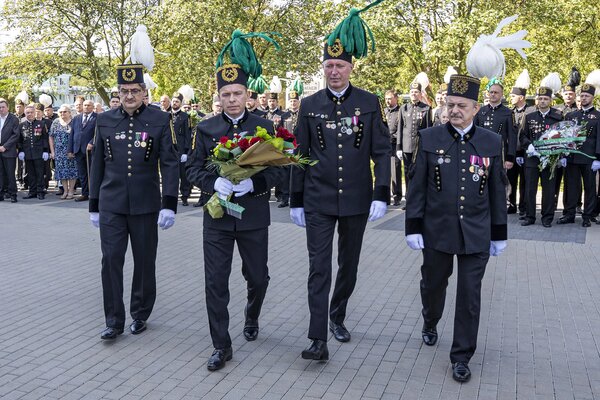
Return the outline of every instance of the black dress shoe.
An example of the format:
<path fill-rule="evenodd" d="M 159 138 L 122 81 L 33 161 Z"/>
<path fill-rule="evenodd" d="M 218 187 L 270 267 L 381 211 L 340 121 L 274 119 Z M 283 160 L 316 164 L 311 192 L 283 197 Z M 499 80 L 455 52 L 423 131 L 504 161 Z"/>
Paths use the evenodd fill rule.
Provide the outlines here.
<path fill-rule="evenodd" d="M 116 339 L 117 336 L 123 333 L 123 329 L 119 329 L 110 327 L 105 328 L 101 333 L 101 339 L 104 340 L 111 340 Z"/>
<path fill-rule="evenodd" d="M 181 199 L 182 201 L 182 206 L 188 206 L 189 204 L 187 198 L 183 198 Z"/>
<path fill-rule="evenodd" d="M 551 222 L 542 222 L 543 227 L 548 228 L 550 228 L 552 226 Z"/>
<path fill-rule="evenodd" d="M 452 367 L 453 371 L 453 379 L 461 383 L 463 383 L 469 381 L 471 374 L 470 370 L 468 366 L 468 363 L 462 362 L 456 362 L 458 363 L 454 363 Z"/>
<path fill-rule="evenodd" d="M 582 227 L 591 227 L 591 221 L 586 219 L 587 220 L 583 220 L 582 225 Z"/>
<path fill-rule="evenodd" d="M 511 206 L 507 208 L 507 214 L 516 214 L 517 210 L 516 211 L 516 207 L 513 207 Z"/>
<path fill-rule="evenodd" d="M 519 210 L 519 216 L 521 217 L 525 216 L 526 212 L 522 210 Z"/>
<path fill-rule="evenodd" d="M 141 320 L 135 320 L 131 323 L 130 328 L 130 330 L 132 334 L 136 335 L 141 333 L 146 330 L 146 325 L 145 321 Z"/>
<path fill-rule="evenodd" d="M 30 193 L 26 195 L 21 198 L 26 199 L 37 198 L 37 194 L 34 194 Z"/>
<path fill-rule="evenodd" d="M 533 225 L 534 223 L 534 221 L 526 218 L 521 222 L 521 226 L 526 226 Z"/>
<path fill-rule="evenodd" d="M 432 346 L 436 344 L 438 337 L 437 331 L 435 326 L 431 327 L 429 327 L 424 324 L 422 330 L 422 338 L 424 343 L 429 346 Z"/>
<path fill-rule="evenodd" d="M 43 200 L 45 199 L 45 195 L 43 194 L 38 194 L 38 196 L 37 196 L 39 200 Z"/>
<path fill-rule="evenodd" d="M 76 202 L 88 201 L 89 199 L 89 197 L 84 195 L 82 195 L 76 198 L 75 199 Z"/>
<path fill-rule="evenodd" d="M 287 201 L 283 201 L 276 207 L 280 208 L 284 208 L 289 206 L 289 202 Z"/>
<path fill-rule="evenodd" d="M 258 320 L 246 319 L 245 324 L 243 330 L 243 334 L 244 336 L 247 341 L 255 341 L 259 332 Z"/>
<path fill-rule="evenodd" d="M 232 360 L 232 347 L 222 349 L 215 349 L 212 354 L 207 363 L 207 369 L 210 371 L 215 371 L 220 369 L 224 367 L 227 361 Z"/>
<path fill-rule="evenodd" d="M 578 214 L 582 214 L 583 212 L 582 213 L 582 208 L 581 206 L 577 206 L 576 209 L 576 213 Z"/>
<path fill-rule="evenodd" d="M 570 217 L 562 217 L 558 219 L 556 223 L 559 224 L 570 224 L 575 222 L 575 219 Z"/>
<path fill-rule="evenodd" d="M 340 342 L 346 342 L 350 341 L 351 337 L 350 333 L 349 332 L 345 327 L 343 323 L 339 324 L 337 324 L 330 320 L 329 325 L 329 330 L 332 332 L 335 339 Z"/>
<path fill-rule="evenodd" d="M 329 359 L 329 354 L 326 341 L 316 339 L 312 341 L 310 346 L 304 350 L 303 350 L 301 355 L 303 359 L 313 360 L 324 361 Z"/>
<path fill-rule="evenodd" d="M 17 197 L 16 195 L 12 197 L 11 198 L 11 203 L 17 203 Z"/>

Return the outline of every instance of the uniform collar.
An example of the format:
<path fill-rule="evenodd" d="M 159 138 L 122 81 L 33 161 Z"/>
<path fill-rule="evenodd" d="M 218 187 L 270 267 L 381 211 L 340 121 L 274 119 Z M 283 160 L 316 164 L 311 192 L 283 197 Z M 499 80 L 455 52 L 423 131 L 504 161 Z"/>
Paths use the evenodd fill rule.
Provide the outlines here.
<path fill-rule="evenodd" d="M 585 115 L 593 111 L 594 111 L 594 106 L 590 106 L 589 108 L 585 109 L 582 108 L 581 111 L 583 114 L 584 115 Z"/>
<path fill-rule="evenodd" d="M 490 110 L 494 111 L 501 107 L 502 105 L 502 103 L 497 104 L 499 105 L 493 106 L 490 104 L 488 104 L 488 106 L 490 109 Z"/>
<path fill-rule="evenodd" d="M 476 128 L 475 124 L 472 122 L 469 127 L 468 127 L 463 131 L 464 135 L 461 135 L 461 130 L 458 130 L 460 129 L 454 127 L 450 122 L 446 122 L 446 126 L 450 134 L 455 140 L 460 139 L 467 141 L 471 139 L 473 136 L 475 132 Z"/>
<path fill-rule="evenodd" d="M 326 93 L 330 100 L 337 103 L 341 103 L 349 97 L 352 91 L 352 85 L 349 83 L 348 87 L 344 90 L 335 94 L 328 88 L 326 89 Z M 337 96 L 337 94 L 341 94 L 341 96 Z"/>
<path fill-rule="evenodd" d="M 136 117 L 146 109 L 146 106 L 143 102 L 140 107 L 136 110 L 134 112 L 132 116 L 136 116 Z M 124 109 L 122 105 L 121 105 L 119 109 L 121 113 L 122 114 L 126 116 L 130 115 Z"/>
<path fill-rule="evenodd" d="M 234 124 L 238 124 L 247 120 L 249 114 L 250 113 L 245 110 L 242 116 L 235 120 L 231 118 L 224 112 L 221 113 L 222 118 L 229 124 L 234 125 Z"/>
<path fill-rule="evenodd" d="M 538 109 L 539 114 L 543 117 L 545 118 L 550 112 L 552 110 L 549 108 L 546 112 L 542 112 L 542 111 Z"/>

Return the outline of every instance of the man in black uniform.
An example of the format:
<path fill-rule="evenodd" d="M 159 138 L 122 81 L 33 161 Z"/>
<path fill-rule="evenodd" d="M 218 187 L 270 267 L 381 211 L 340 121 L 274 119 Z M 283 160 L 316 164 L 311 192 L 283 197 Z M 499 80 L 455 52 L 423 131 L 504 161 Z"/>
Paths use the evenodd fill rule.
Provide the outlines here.
<path fill-rule="evenodd" d="M 18 118 L 20 124 L 25 118 L 24 107 L 27 102 L 19 97 L 22 96 L 24 92 L 23 92 L 16 96 L 18 97 L 15 100 L 15 111 L 14 115 Z M 28 185 L 26 181 L 25 163 L 21 160 L 17 158 L 17 176 L 16 178 L 20 185 L 23 185 L 24 188 L 28 188 Z M 27 96 L 26 94 L 23 95 Z"/>
<path fill-rule="evenodd" d="M 13 114 L 9 112 L 8 104 L 7 100 L 0 98 L 0 201 L 4 201 L 5 197 L 10 198 L 12 203 L 17 203 L 17 189 L 15 173 L 17 154 L 17 146 L 20 138 L 19 119 Z"/>
<path fill-rule="evenodd" d="M 226 214 L 219 218 L 213 218 L 208 212 L 204 213 L 203 241 L 206 301 L 211 337 L 215 349 L 207 364 L 207 369 L 211 371 L 221 369 L 232 357 L 231 339 L 228 331 L 229 325 L 228 305 L 230 296 L 228 283 L 230 275 L 234 246 L 236 242 L 242 261 L 242 273 L 247 283 L 247 304 L 245 308 L 245 322 L 243 333 L 246 340 L 255 341 L 259 331 L 258 321 L 269 280 L 267 263 L 268 257 L 268 227 L 270 223 L 270 210 L 269 205 L 270 189 L 284 177 L 280 168 L 270 167 L 235 185 L 208 166 L 209 157 L 221 137 L 226 136 L 231 139 L 242 132 L 255 133 L 257 127 L 263 127 L 273 135 L 273 123 L 245 110 L 248 76 L 259 76 L 261 67 L 257 60 L 253 64 L 258 68 L 253 68 L 243 59 L 238 60 L 230 52 L 231 64 L 224 64 L 221 57 L 217 62 L 217 86 L 223 110 L 222 114 L 200 122 L 197 127 L 192 156 L 188 163 L 187 172 L 189 181 L 200 188 L 205 201 L 215 193 L 224 198 L 233 194 L 231 200 L 244 208 L 242 220 Z M 232 41 L 247 41 L 243 36 L 233 36 Z"/>
<path fill-rule="evenodd" d="M 157 109 L 145 106 L 142 101 L 146 92 L 142 64 L 126 64 L 117 67 L 117 78 L 121 107 L 98 114 L 90 176 L 90 220 L 95 227 L 99 227 L 102 253 L 102 281 L 106 327 L 101 334 L 101 339 L 114 339 L 124 331 L 125 311 L 123 300 L 123 265 L 129 239 L 131 240 L 132 252 L 134 261 L 130 310 L 133 321 L 130 326 L 131 334 L 138 334 L 144 331 L 156 299 L 155 265 L 158 240 L 157 225 L 166 230 L 174 224 L 177 201 L 179 163 L 170 115 Z"/>
<path fill-rule="evenodd" d="M 300 96 L 303 91 L 290 90 L 288 95 L 289 97 L 289 101 L 290 109 L 281 115 L 282 120 L 281 125 L 287 130 L 292 133 L 294 132 L 298 121 L 300 102 Z M 275 187 L 275 194 L 281 198 L 278 208 L 283 208 L 289 206 L 290 186 L 290 176 L 291 166 L 284 166 L 283 168 L 285 172 L 283 180 Z"/>
<path fill-rule="evenodd" d="M 517 135 L 517 131 L 515 130 L 512 111 L 502 103 L 504 92 L 503 84 L 499 80 L 492 78 L 486 90 L 489 99 L 489 103 L 481 108 L 475 117 L 474 121 L 475 125 L 485 128 L 502 136 L 504 159 L 504 166 L 506 170 L 510 170 L 514 165 L 516 153 Z"/>
<path fill-rule="evenodd" d="M 398 141 L 399 115 L 400 108 L 398 104 L 398 96 L 395 90 L 389 90 L 385 92 L 386 107 L 384 110 L 390 136 L 390 141 L 392 149 L 396 149 Z M 391 158 L 391 193 L 393 200 L 393 205 L 398 207 L 402 198 L 402 170 L 401 153 L 400 157 L 394 152 Z"/>
<path fill-rule="evenodd" d="M 18 147 L 20 152 L 18 156 L 20 160 L 25 161 L 29 189 L 29 193 L 23 199 L 37 198 L 41 200 L 45 199 L 44 190 L 44 164 L 49 158 L 49 138 L 43 121 L 35 119 L 35 109 L 33 105 L 29 105 L 25 107 L 25 120 L 19 124 L 20 137 Z"/>
<path fill-rule="evenodd" d="M 600 121 L 600 113 L 594 108 L 593 103 L 595 92 L 595 87 L 586 83 L 581 86 L 580 98 L 581 102 L 581 109 L 567 114 L 564 120 L 573 120 L 580 124 L 586 123 L 586 139 L 579 150 L 590 157 L 579 154 L 568 155 L 565 176 L 565 184 L 567 188 L 565 211 L 562 217 L 558 220 L 557 224 L 574 223 L 577 204 L 581 196 L 581 183 L 583 179 L 583 188 L 585 192 L 582 227 L 590 227 L 596 204 L 596 172 L 600 167 L 600 140 L 598 140 L 598 133 Z"/>
<path fill-rule="evenodd" d="M 191 142 L 192 136 L 189 115 L 185 112 L 181 110 L 183 96 L 181 93 L 175 92 L 171 99 L 171 112 L 173 125 L 176 139 L 180 162 L 180 189 L 182 205 L 184 206 L 188 206 L 188 201 L 191 191 L 191 185 L 187 179 L 185 165 L 186 164 L 191 147 Z"/>
<path fill-rule="evenodd" d="M 403 158 L 405 183 L 408 191 L 409 181 L 409 173 L 413 158 L 413 151 L 416 145 L 417 135 L 418 130 L 427 128 L 432 126 L 430 107 L 421 101 L 421 92 L 422 88 L 420 83 L 413 82 L 410 87 L 409 95 L 410 99 L 409 103 L 402 105 L 400 108 L 399 137 L 396 149 L 397 156 Z"/>
<path fill-rule="evenodd" d="M 534 224 L 536 217 L 536 196 L 539 182 L 541 178 L 542 194 L 541 212 L 542 226 L 550 228 L 553 220 L 556 207 L 555 197 L 556 191 L 555 177 L 551 175 L 550 167 L 546 167 L 540 172 L 539 168 L 540 158 L 532 143 L 540 138 L 551 125 L 563 119 L 561 112 L 549 106 L 552 100 L 552 89 L 541 86 L 536 92 L 537 109 L 531 111 L 526 114 L 520 127 L 519 138 L 522 147 L 526 152 L 527 156 L 525 160 L 526 202 L 526 215 L 521 225 L 526 226 Z"/>
<path fill-rule="evenodd" d="M 444 307 L 448 280 L 452 273 L 454 255 L 458 260 L 458 276 L 453 341 L 450 354 L 453 370 L 453 378 L 460 382 L 467 382 L 471 376 L 468 364 L 476 349 L 480 310 L 481 284 L 490 255 L 498 255 L 505 249 L 507 236 L 506 196 L 505 191 L 506 179 L 503 162 L 501 136 L 475 125 L 473 120 L 479 108 L 478 102 L 479 80 L 469 76 L 453 75 L 450 79 L 447 100 L 447 106 L 450 120 L 447 124 L 420 131 L 413 167 L 410 172 L 412 179 L 408 189 L 406 213 L 406 241 L 413 250 L 421 249 L 423 254 L 422 277 L 420 284 L 423 320 L 422 337 L 426 345 L 434 345 L 438 338 L 436 326 L 442 315 Z"/>
<path fill-rule="evenodd" d="M 524 161 L 525 159 L 525 152 L 520 143 L 517 136 L 517 140 L 515 155 L 515 163 L 512 168 L 507 171 L 507 175 L 511 188 L 509 195 L 509 201 L 508 214 L 515 213 L 517 208 L 517 201 L 516 196 L 518 190 L 519 194 L 518 210 L 521 217 L 524 217 L 526 208 L 525 175 Z M 511 89 L 510 98 L 512 108 L 514 128 L 515 132 L 518 132 L 526 113 L 527 106 L 525 100 L 526 92 L 529 87 L 527 82 L 520 83 L 518 78 L 515 86 Z M 522 74 L 526 73 L 528 74 L 525 70 Z"/>
<path fill-rule="evenodd" d="M 258 106 L 257 100 L 258 96 L 258 93 L 252 90 L 248 90 L 248 98 L 246 103 L 246 107 L 248 111 L 260 117 L 265 118 L 265 117 L 267 113 L 264 111 L 259 109 Z"/>
<path fill-rule="evenodd" d="M 306 229 L 309 258 L 308 301 L 310 316 L 308 336 L 312 343 L 302 353 L 302 359 L 327 360 L 329 356 L 327 345 L 327 325 L 337 341 L 348 342 L 351 335 L 344 325 L 348 302 L 356 283 L 362 240 L 367 221 L 374 221 L 384 216 L 389 202 L 390 165 L 391 149 L 389 134 L 377 96 L 351 85 L 349 78 L 353 68 L 352 56 L 361 57 L 367 53 L 361 46 L 355 46 L 352 54 L 346 51 L 340 37 L 347 37 L 346 33 L 336 29 L 338 36 L 331 34 L 325 42 L 323 66 L 327 87 L 302 100 L 296 134 L 299 153 L 319 162 L 307 169 L 292 168 L 290 214 L 293 223 Z M 338 271 L 332 297 L 329 304 L 332 269 L 332 245 L 336 225 L 338 225 Z M 374 163 L 374 180 L 370 168 L 371 159 Z M 361 19 L 356 12 L 353 18 Z"/>

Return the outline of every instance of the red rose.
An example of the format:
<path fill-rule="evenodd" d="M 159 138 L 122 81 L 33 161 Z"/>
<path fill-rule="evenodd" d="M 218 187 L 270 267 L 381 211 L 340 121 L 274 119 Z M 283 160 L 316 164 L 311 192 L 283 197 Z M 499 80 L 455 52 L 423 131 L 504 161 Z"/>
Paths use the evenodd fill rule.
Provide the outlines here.
<path fill-rule="evenodd" d="M 262 138 L 257 137 L 253 137 L 253 139 L 252 137 L 249 143 L 251 147 L 253 145 L 256 143 L 264 141 Z"/>
<path fill-rule="evenodd" d="M 286 129 L 283 127 L 279 127 L 277 130 L 276 137 L 278 137 L 284 139 L 284 141 L 289 142 L 293 142 L 295 138 L 295 136 Z"/>
<path fill-rule="evenodd" d="M 238 143 L 239 148 L 245 151 L 250 147 L 250 143 L 248 139 L 247 138 L 243 138 L 239 140 Z"/>
<path fill-rule="evenodd" d="M 222 136 L 219 141 L 222 144 L 226 144 L 229 139 L 227 136 Z"/>

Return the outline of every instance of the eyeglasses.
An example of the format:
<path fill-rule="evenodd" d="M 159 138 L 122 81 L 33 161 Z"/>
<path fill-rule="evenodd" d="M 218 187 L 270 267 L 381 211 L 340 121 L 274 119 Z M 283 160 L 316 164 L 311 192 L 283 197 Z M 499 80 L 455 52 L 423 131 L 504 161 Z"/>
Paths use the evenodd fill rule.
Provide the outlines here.
<path fill-rule="evenodd" d="M 119 91 L 120 95 L 125 96 L 131 95 L 136 96 L 142 93 L 142 90 L 140 89 L 120 89 Z"/>

